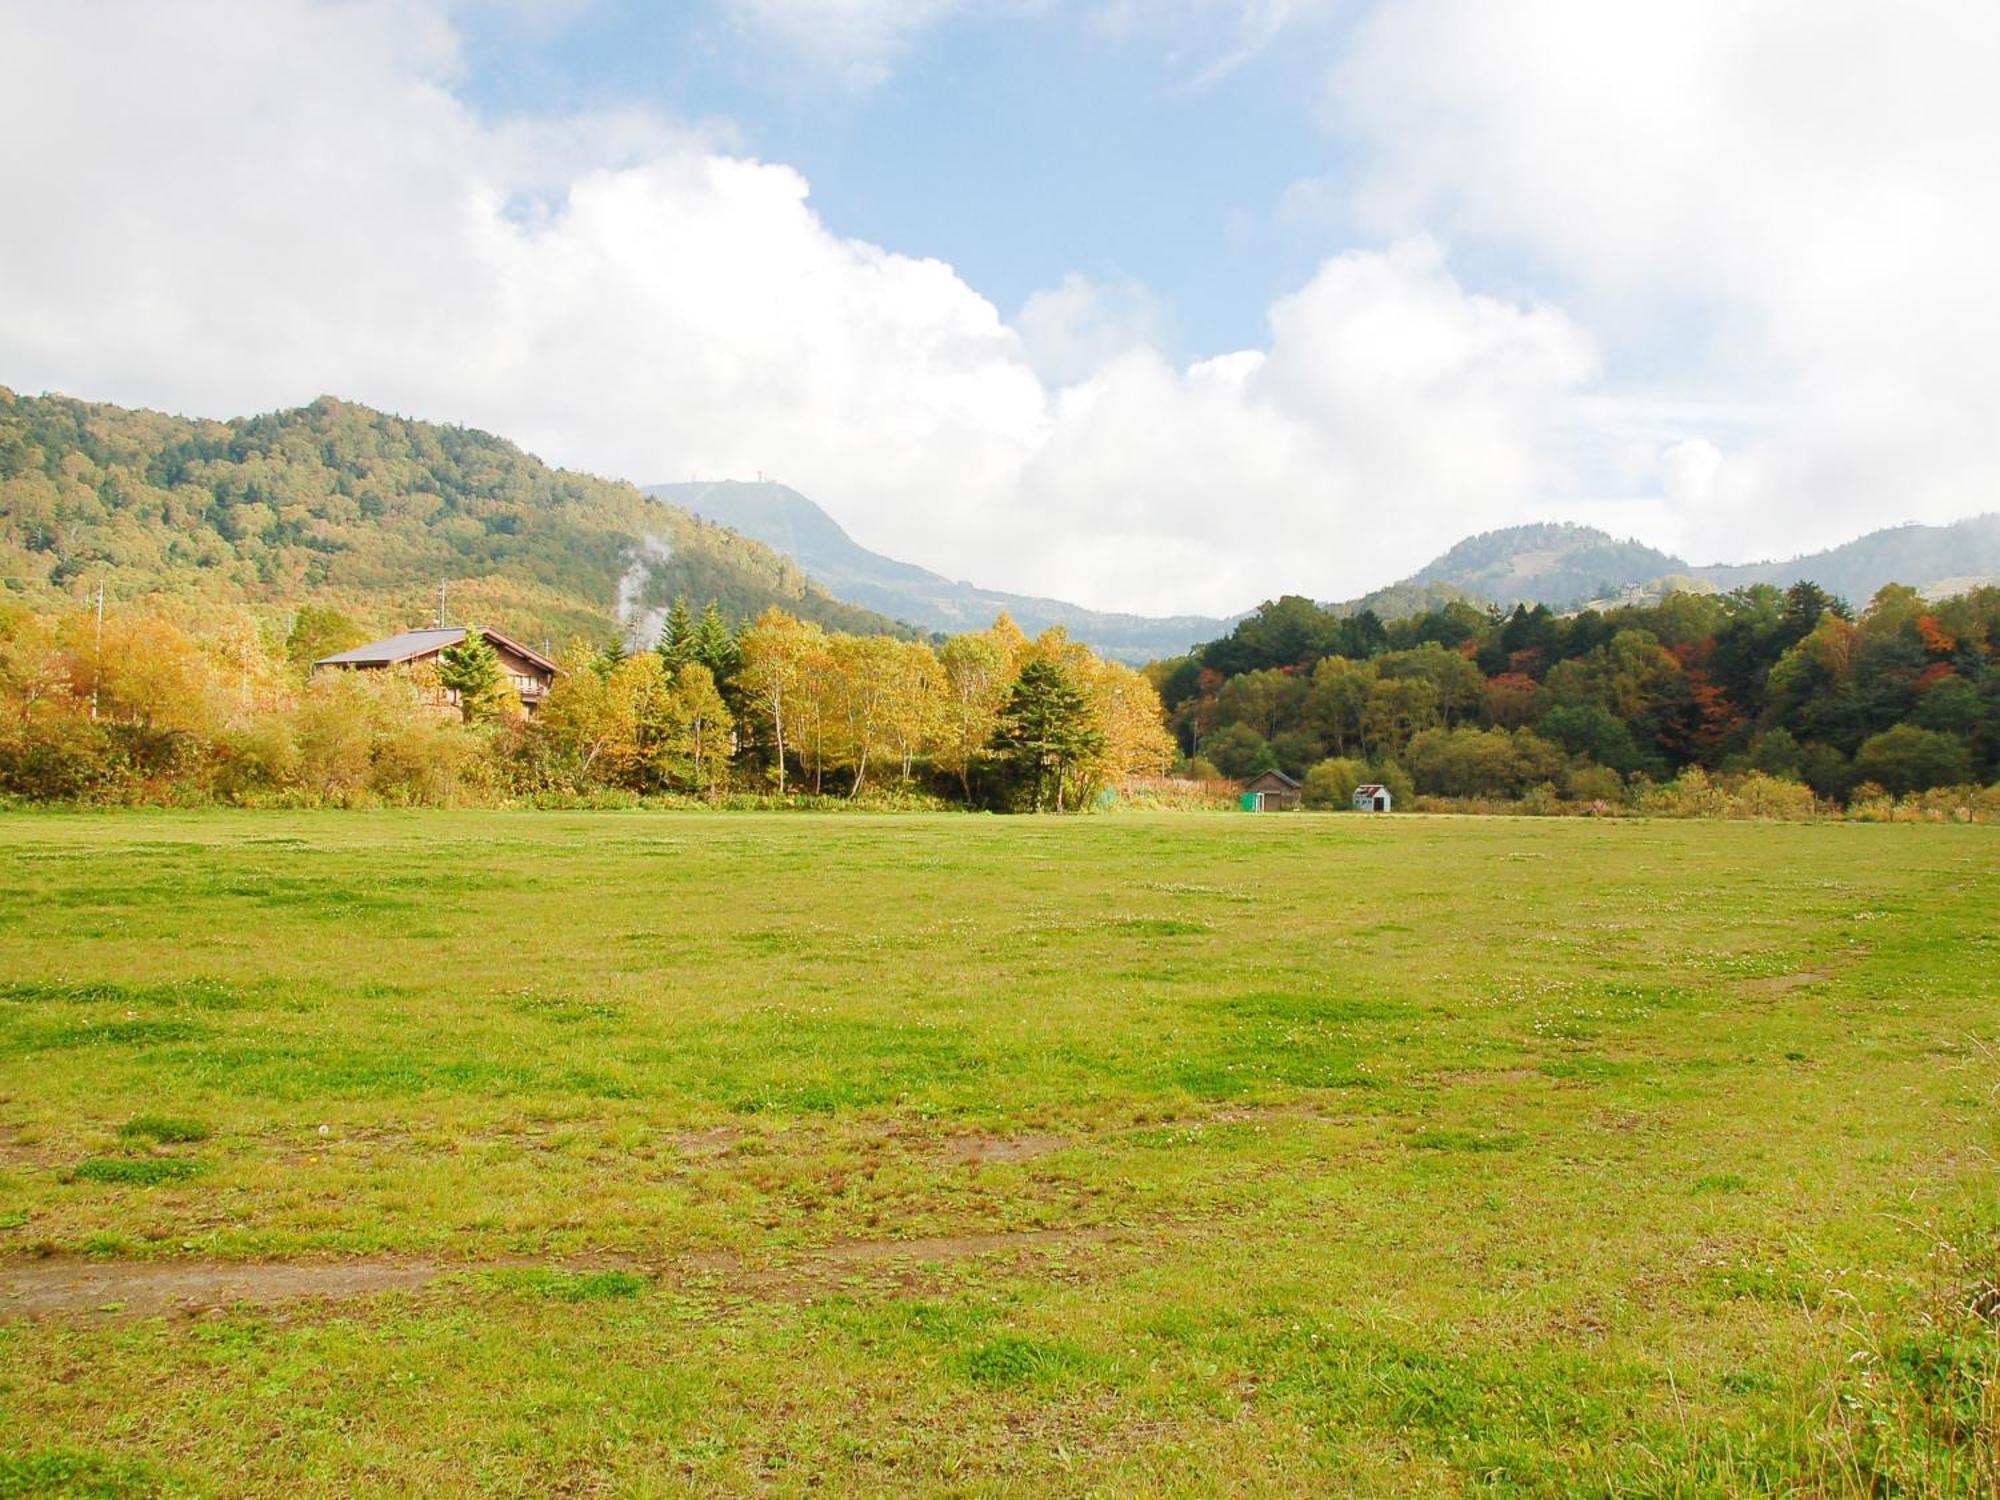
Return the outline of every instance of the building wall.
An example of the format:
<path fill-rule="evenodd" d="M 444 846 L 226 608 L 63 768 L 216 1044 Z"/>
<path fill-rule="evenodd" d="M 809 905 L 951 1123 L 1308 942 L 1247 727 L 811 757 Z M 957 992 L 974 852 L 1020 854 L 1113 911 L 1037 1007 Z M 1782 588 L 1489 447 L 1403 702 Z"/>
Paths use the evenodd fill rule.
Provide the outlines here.
<path fill-rule="evenodd" d="M 1267 770 L 1258 776 L 1253 776 L 1244 785 L 1245 792 L 1267 792 L 1272 796 L 1298 796 L 1302 789 L 1297 786 L 1289 786 Z"/>
<path fill-rule="evenodd" d="M 552 684 L 551 674 L 519 654 L 497 643 L 492 643 L 504 678 L 514 689 L 528 711 L 533 712 Z M 392 670 L 406 672 L 419 667 L 435 670 L 442 652 L 441 648 L 387 667 L 371 664 L 356 664 L 339 669 L 348 670 Z M 441 710 L 457 711 L 458 694 L 438 686 L 431 696 L 431 702 Z"/>
<path fill-rule="evenodd" d="M 495 650 L 504 674 L 524 700 L 537 699 L 547 691 L 552 679 L 545 670 L 505 647 L 496 645 Z"/>

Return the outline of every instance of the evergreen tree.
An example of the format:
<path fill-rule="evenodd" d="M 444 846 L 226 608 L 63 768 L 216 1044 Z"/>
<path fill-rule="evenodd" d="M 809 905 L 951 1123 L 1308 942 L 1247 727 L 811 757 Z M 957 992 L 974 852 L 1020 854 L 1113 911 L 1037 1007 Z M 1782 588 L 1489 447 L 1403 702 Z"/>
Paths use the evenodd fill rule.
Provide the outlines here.
<path fill-rule="evenodd" d="M 463 722 L 472 723 L 491 717 L 498 709 L 504 690 L 502 668 L 496 652 L 478 628 L 468 628 L 462 641 L 441 651 L 439 657 L 438 680 L 443 687 L 455 693 Z"/>
<path fill-rule="evenodd" d="M 628 653 L 622 640 L 614 638 L 601 648 L 592 662 L 593 669 L 601 679 L 607 679 L 627 657 Z"/>
<path fill-rule="evenodd" d="M 741 667 L 741 652 L 716 602 L 711 601 L 692 632 L 690 659 L 707 667 L 717 686 L 726 686 Z"/>
<path fill-rule="evenodd" d="M 671 675 L 695 660 L 695 624 L 685 595 L 677 595 L 672 603 L 656 648 Z"/>
<path fill-rule="evenodd" d="M 1034 659 L 1021 669 L 990 741 L 996 759 L 1036 814 L 1053 802 L 1056 811 L 1062 811 L 1065 776 L 1070 768 L 1104 748 L 1104 735 L 1094 719 L 1088 699 L 1059 664 L 1045 659 Z"/>
<path fill-rule="evenodd" d="M 1847 620 L 1853 615 L 1846 603 L 1811 581 L 1799 581 L 1786 590 L 1784 618 L 1786 645 L 1801 640 L 1815 629 L 1824 615 L 1830 613 Z"/>

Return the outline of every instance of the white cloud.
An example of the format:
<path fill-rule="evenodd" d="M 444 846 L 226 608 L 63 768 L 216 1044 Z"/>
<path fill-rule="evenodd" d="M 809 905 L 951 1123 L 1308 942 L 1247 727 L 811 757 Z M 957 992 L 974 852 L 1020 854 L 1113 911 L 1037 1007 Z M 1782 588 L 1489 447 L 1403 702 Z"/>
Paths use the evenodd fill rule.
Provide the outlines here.
<path fill-rule="evenodd" d="M 1030 305 L 1019 333 L 947 267 L 837 236 L 810 210 L 803 178 L 642 114 L 488 123 L 450 92 L 457 51 L 442 14 L 397 6 L 194 0 L 171 10 L 132 0 L 117 5 L 17 4 L 0 13 L 0 132 L 41 146 L 0 157 L 0 195 L 34 210 L 0 219 L 0 381 L 218 416 L 301 402 L 322 392 L 507 434 L 550 459 L 636 480 L 773 472 L 823 501 L 867 543 L 977 581 L 1146 611 L 1236 608 L 1283 588 L 1333 596 L 1386 581 L 1471 525 L 1523 514 L 1563 461 L 1545 438 L 1552 412 L 1591 368 L 1589 340 L 1558 313 L 1466 293 L 1429 241 L 1338 257 L 1273 310 L 1271 346 L 1178 368 L 1149 346 L 1144 298 L 1073 282 Z"/>
<path fill-rule="evenodd" d="M 531 22 L 587 0 L 185 1 L 17 2 L 0 9 L 0 132 L 28 147 L 1 156 L 0 382 L 220 416 L 330 393 L 507 434 L 554 460 L 639 480 L 774 472 L 825 502 L 866 543 L 984 583 L 1151 611 L 1234 608 L 1284 588 L 1335 597 L 1389 581 L 1468 531 L 1552 513 L 1637 532 L 1698 560 L 1800 551 L 1882 523 L 1991 509 L 2000 447 L 2000 305 L 1984 281 L 2000 250 L 2000 117 L 1986 83 L 2000 65 L 2000 11 L 1947 0 L 1897 16 L 1854 0 L 1603 6 L 1581 0 L 1382 0 L 1336 78 L 1339 121 L 1368 153 L 1362 214 L 1389 247 L 1339 253 L 1272 309 L 1266 344 L 1183 366 L 1162 354 L 1161 311 L 1143 289 L 1071 278 L 1031 299 L 1012 324 L 949 267 L 839 236 L 813 212 L 800 174 L 645 111 L 485 120 L 457 97 L 455 16 L 471 3 L 513 5 Z M 869 46 L 895 48 L 952 0 L 854 1 L 815 12 Z M 1447 249 L 1562 291 L 1562 303 L 1465 287 Z M 1294 211 L 1338 216 L 1324 180 L 1298 193 Z M 1181 0 L 1179 16 L 1238 15 L 1210 0 Z"/>
<path fill-rule="evenodd" d="M 1340 0 L 1182 0 L 1181 10 L 1192 13 L 1193 19 L 1213 21 L 1219 16 L 1229 28 L 1219 45 L 1211 44 L 1215 55 L 1203 64 L 1192 81 L 1195 88 L 1210 86 L 1259 56 L 1285 33 L 1307 22 L 1336 12 Z M 1172 16 L 1176 7 L 1155 2 L 1144 9 L 1148 20 L 1155 25 Z"/>
<path fill-rule="evenodd" d="M 1526 436 L 1545 431 L 1559 399 L 1594 372 L 1595 355 L 1588 337 L 1556 309 L 1520 307 L 1497 298 L 1467 294 L 1445 271 L 1438 246 L 1419 240 L 1384 254 L 1348 254 L 1328 263 L 1303 291 L 1280 300 L 1272 310 L 1273 347 L 1259 384 L 1274 402 L 1318 431 L 1358 474 L 1420 495 L 1506 498 L 1531 492 L 1553 476 Z"/>
<path fill-rule="evenodd" d="M 1698 0 L 1612 5 L 1593 0 L 1390 0 L 1374 12 L 1333 78 L 1333 123 L 1371 148 L 1364 207 L 1381 233 L 1429 231 L 1508 250 L 1550 270 L 1602 340 L 1613 368 L 1662 368 L 1683 387 L 1754 400 L 1771 418 L 1733 436 L 1698 488 L 1679 460 L 1658 475 L 1671 542 L 1700 554 L 1792 553 L 1902 519 L 1946 520 L 1995 505 L 2000 448 L 2000 305 L 1989 284 L 2000 248 L 1999 8 L 1984 0 L 1887 7 L 1868 0 Z"/>
<path fill-rule="evenodd" d="M 1687 438 L 1671 443 L 1660 453 L 1659 468 L 1666 498 L 1684 509 L 1695 509 L 1708 502 L 1725 461 L 1723 451 L 1705 438 Z"/>
<path fill-rule="evenodd" d="M 1031 364 L 1044 379 L 1057 386 L 1083 378 L 1113 358 L 1137 349 L 1156 348 L 1162 341 L 1162 311 L 1156 298 L 1143 286 L 1132 282 L 1106 285 L 1072 272 L 1056 287 L 1037 292 L 1028 299 L 1015 321 Z"/>
<path fill-rule="evenodd" d="M 1287 30 L 1337 11 L 1341 0 L 723 0 L 724 7 L 749 29 L 779 44 L 799 62 L 852 88 L 867 88 L 885 82 L 919 36 L 951 19 L 967 15 L 1052 17 L 1072 21 L 1103 37 L 1121 40 L 1142 37 L 1159 41 L 1191 70 L 1192 87 L 1206 87 L 1256 57 Z"/>
<path fill-rule="evenodd" d="M 0 27 L 0 129 L 50 146 L 0 161 L 3 189 L 39 211 L 0 220 L 0 381 L 217 415 L 302 401 L 324 391 L 431 418 L 477 422 L 558 460 L 637 479 L 774 470 L 835 490 L 903 498 L 955 486 L 988 495 L 1032 440 L 1045 397 L 999 314 L 939 263 L 902 257 L 831 234 L 805 204 L 806 183 L 790 169 L 724 155 L 664 122 L 626 115 L 487 125 L 458 103 L 440 81 L 453 62 L 448 36 L 409 43 L 396 11 L 264 1 L 251 10 L 218 1 L 203 7 L 15 7 Z"/>
<path fill-rule="evenodd" d="M 1446 272 L 1436 246 L 1419 240 L 1382 252 L 1353 252 L 1326 262 L 1305 288 L 1274 305 L 1269 351 L 1245 351 L 1176 371 L 1151 351 L 1126 354 L 1059 396 L 1053 429 L 1028 470 L 1022 490 L 1059 536 L 1061 517 L 1086 516 L 1101 545 L 1060 551 L 1043 565 L 1061 590 L 1103 592 L 1108 569 L 1133 593 L 1150 577 L 1174 580 L 1170 596 L 1187 608 L 1219 609 L 1282 589 L 1326 597 L 1358 593 L 1410 572 L 1469 529 L 1531 518 L 1536 495 L 1564 481 L 1562 453 L 1550 439 L 1558 411 L 1595 368 L 1590 339 L 1561 313 L 1469 294 Z"/>
<path fill-rule="evenodd" d="M 730 10 L 746 24 L 782 44 L 801 59 L 831 72 L 849 86 L 864 87 L 882 82 L 906 48 L 924 31 L 974 4 L 976 0 L 724 0 Z"/>

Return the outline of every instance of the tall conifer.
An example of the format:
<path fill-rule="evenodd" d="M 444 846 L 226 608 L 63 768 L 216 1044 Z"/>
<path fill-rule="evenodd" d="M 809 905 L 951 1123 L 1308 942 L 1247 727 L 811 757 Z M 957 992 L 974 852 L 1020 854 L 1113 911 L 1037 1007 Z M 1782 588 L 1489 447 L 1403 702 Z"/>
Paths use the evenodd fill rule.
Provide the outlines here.
<path fill-rule="evenodd" d="M 1103 748 L 1104 735 L 1095 721 L 1088 699 L 1059 664 L 1039 657 L 1024 666 L 1011 691 L 991 741 L 995 755 L 1037 814 L 1053 802 L 1056 811 L 1063 811 L 1065 776 L 1072 766 Z"/>
<path fill-rule="evenodd" d="M 695 624 L 685 595 L 677 595 L 672 603 L 656 648 L 670 674 L 677 673 L 681 667 L 696 659 L 694 652 Z"/>

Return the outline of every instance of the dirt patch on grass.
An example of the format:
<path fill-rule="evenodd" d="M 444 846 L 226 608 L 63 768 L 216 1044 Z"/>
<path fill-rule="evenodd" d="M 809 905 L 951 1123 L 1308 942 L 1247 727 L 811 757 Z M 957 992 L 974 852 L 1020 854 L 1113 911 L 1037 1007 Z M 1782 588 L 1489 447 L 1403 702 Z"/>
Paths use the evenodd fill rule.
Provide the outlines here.
<path fill-rule="evenodd" d="M 1029 1134 L 1007 1137 L 983 1134 L 954 1137 L 943 1144 L 943 1155 L 950 1161 L 966 1164 L 1015 1163 L 1034 1160 L 1063 1150 L 1071 1144 L 1069 1138 L 1051 1134 Z"/>
<path fill-rule="evenodd" d="M 803 1252 L 787 1259 L 758 1262 L 724 1252 L 696 1258 L 691 1264 L 724 1296 L 774 1302 L 809 1302 L 820 1296 L 861 1291 L 908 1293 L 932 1286 L 947 1268 L 969 1261 L 1059 1257 L 1070 1249 L 1106 1243 L 1120 1237 L 1120 1231 L 1106 1226 L 881 1240 L 850 1240 Z"/>
<path fill-rule="evenodd" d="M 265 1306 L 317 1299 L 331 1300 L 421 1287 L 450 1270 L 464 1269 L 421 1260 L 350 1260 L 321 1263 L 231 1263 L 207 1261 L 120 1262 L 54 1259 L 0 1267 L 0 1319 L 13 1320 L 64 1314 L 91 1314 L 135 1318 L 177 1313 L 193 1316 L 239 1304 Z"/>
<path fill-rule="evenodd" d="M 1108 1240 L 1117 1231 L 1107 1228 L 1085 1228 L 1007 1232 L 954 1236 L 937 1236 L 903 1240 L 845 1240 L 807 1254 L 806 1259 L 836 1265 L 899 1263 L 949 1263 L 981 1256 L 1032 1250 L 1056 1249 Z"/>
<path fill-rule="evenodd" d="M 733 1149 L 742 1138 L 743 1133 L 738 1127 L 719 1126 L 710 1129 L 681 1131 L 667 1134 L 664 1138 L 682 1157 L 690 1159 L 710 1159 L 724 1155 Z"/>
<path fill-rule="evenodd" d="M 36 1168 L 41 1168 L 51 1165 L 55 1159 L 48 1144 L 39 1138 L 24 1139 L 24 1133 L 18 1126 L 0 1126 L 0 1165 Z"/>
<path fill-rule="evenodd" d="M 1830 982 L 1831 976 L 1821 972 L 1801 971 L 1793 973 L 1760 977 L 1739 982 L 1738 988 L 1745 994 L 1757 996 L 1781 996 L 1796 990 Z"/>
<path fill-rule="evenodd" d="M 58 1258 L 0 1263 L 0 1322 L 56 1317 L 120 1320 L 164 1316 L 202 1317 L 239 1306 L 270 1307 L 420 1290 L 442 1277 L 500 1271 L 603 1269 L 646 1272 L 661 1285 L 691 1288 L 705 1282 L 731 1296 L 774 1301 L 801 1301 L 864 1281 L 903 1289 L 921 1284 L 943 1267 L 980 1257 L 1047 1255 L 1113 1238 L 1117 1230 L 1093 1227 L 881 1240 L 847 1240 L 764 1263 L 726 1252 L 696 1254 L 645 1267 L 627 1258 L 598 1256 L 558 1264 L 526 1258 L 473 1262 L 443 1262 L 419 1259 L 359 1258 L 321 1262 L 119 1261 Z"/>
<path fill-rule="evenodd" d="M 1205 1116 L 1188 1116 L 1164 1123 L 1158 1128 L 1175 1129 L 1197 1128 L 1206 1124 L 1254 1124 L 1277 1121 L 1305 1121 L 1319 1123 L 1336 1122 L 1342 1118 L 1339 1114 L 1310 1102 L 1275 1103 L 1231 1106 L 1216 1109 Z"/>
<path fill-rule="evenodd" d="M 1541 1087 L 1547 1087 L 1559 1083 L 1541 1069 L 1526 1067 L 1501 1067 L 1489 1069 L 1474 1068 L 1446 1070 L 1428 1075 L 1426 1081 L 1443 1086 L 1509 1084 L 1534 1084 Z"/>

